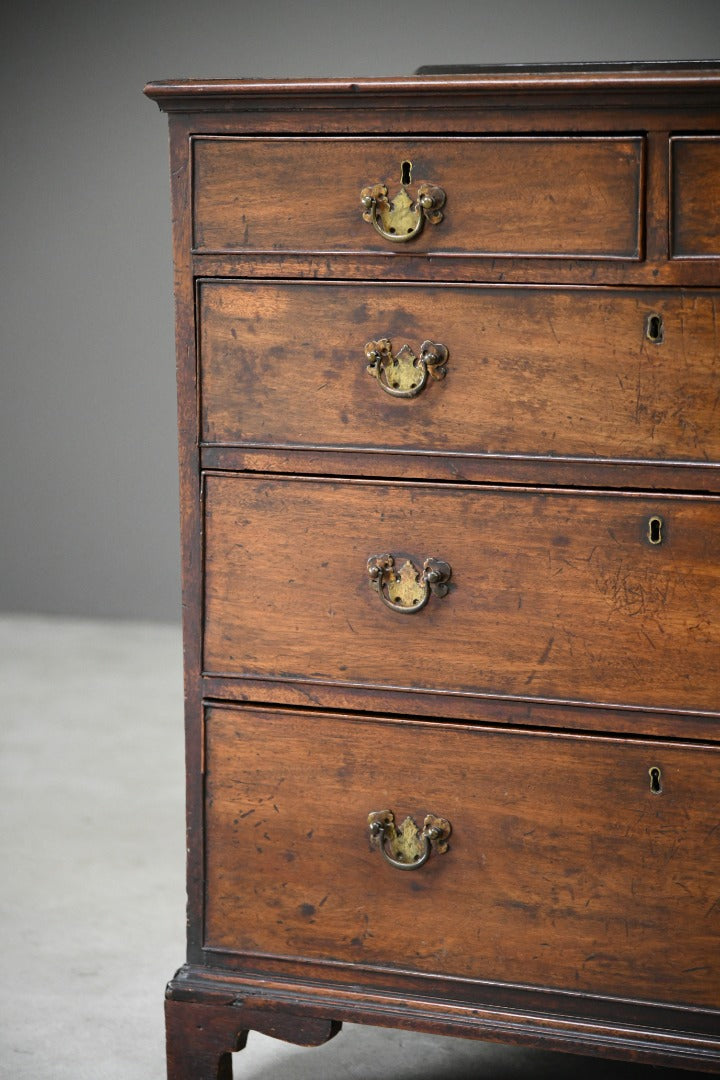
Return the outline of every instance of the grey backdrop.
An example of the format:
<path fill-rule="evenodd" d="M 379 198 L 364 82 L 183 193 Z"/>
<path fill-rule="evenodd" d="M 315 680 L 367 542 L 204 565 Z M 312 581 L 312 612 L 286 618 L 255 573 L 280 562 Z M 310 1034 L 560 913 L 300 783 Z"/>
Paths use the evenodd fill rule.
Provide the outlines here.
<path fill-rule="evenodd" d="M 2 442 L 0 610 L 174 619 L 179 612 L 174 376 L 166 119 L 140 92 L 148 79 L 183 76 L 373 75 L 411 73 L 419 64 L 711 58 L 720 54 L 720 0 L 445 0 L 340 0 L 311 3 L 298 0 L 145 0 L 141 2 L 24 2 L 3 15 L 2 245 L 0 438 Z"/>

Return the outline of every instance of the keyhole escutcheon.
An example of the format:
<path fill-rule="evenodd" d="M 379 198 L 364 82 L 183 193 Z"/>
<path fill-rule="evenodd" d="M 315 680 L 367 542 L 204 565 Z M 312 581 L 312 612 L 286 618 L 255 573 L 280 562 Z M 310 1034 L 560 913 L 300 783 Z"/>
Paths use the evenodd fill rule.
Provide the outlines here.
<path fill-rule="evenodd" d="M 653 793 L 658 794 L 662 793 L 662 785 L 661 770 L 658 766 L 649 767 L 650 785 L 650 789 Z"/>
<path fill-rule="evenodd" d="M 661 544 L 663 539 L 663 519 L 658 516 L 651 516 L 648 520 L 646 536 L 650 544 L 655 545 Z"/>
<path fill-rule="evenodd" d="M 411 183 L 412 177 L 412 163 L 408 160 L 404 160 L 401 165 L 401 183 L 403 186 L 407 186 Z"/>
<path fill-rule="evenodd" d="M 664 331 L 663 318 L 661 314 L 653 313 L 647 316 L 645 328 L 647 339 L 654 344 L 662 344 L 664 337 Z"/>

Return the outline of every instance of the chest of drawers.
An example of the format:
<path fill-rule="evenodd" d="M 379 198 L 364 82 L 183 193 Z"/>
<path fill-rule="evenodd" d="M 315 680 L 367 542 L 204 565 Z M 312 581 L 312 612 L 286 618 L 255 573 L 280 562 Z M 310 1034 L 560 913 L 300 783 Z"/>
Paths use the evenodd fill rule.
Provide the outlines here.
<path fill-rule="evenodd" d="M 321 1044 L 346 1020 L 715 1071 L 720 1068 L 720 344 L 720 70 L 690 65 L 436 75 L 397 79 L 150 83 L 145 92 L 170 114 L 183 545 L 188 817 L 188 952 L 166 992 L 169 1080 L 228 1080 L 231 1054 L 253 1029 L 304 1045 Z"/>

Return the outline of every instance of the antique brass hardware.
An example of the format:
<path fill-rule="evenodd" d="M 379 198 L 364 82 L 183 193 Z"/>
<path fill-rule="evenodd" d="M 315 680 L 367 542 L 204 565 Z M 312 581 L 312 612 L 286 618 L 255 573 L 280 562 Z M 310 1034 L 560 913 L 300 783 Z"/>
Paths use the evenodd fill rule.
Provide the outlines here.
<path fill-rule="evenodd" d="M 646 338 L 654 344 L 661 344 L 664 339 L 664 328 L 663 317 L 661 314 L 653 313 L 647 316 L 645 326 Z"/>
<path fill-rule="evenodd" d="M 420 394 L 425 387 L 430 376 L 435 380 L 442 380 L 447 372 L 448 349 L 440 343 L 423 341 L 418 357 L 407 344 L 403 345 L 397 353 L 393 354 L 392 342 L 387 337 L 367 343 L 365 347 L 368 372 L 375 377 L 384 391 L 393 397 L 412 398 Z"/>
<path fill-rule="evenodd" d="M 653 516 L 648 519 L 646 536 L 650 544 L 654 545 L 658 545 L 662 543 L 663 539 L 662 531 L 663 527 L 663 519 L 658 516 Z"/>
<path fill-rule="evenodd" d="M 447 595 L 452 572 L 449 564 L 439 559 L 431 558 L 426 559 L 421 571 L 407 558 L 397 570 L 394 555 L 384 554 L 368 558 L 367 567 L 372 587 L 378 592 L 383 603 L 393 611 L 410 614 L 418 612 L 427 604 L 431 594 L 441 598 Z"/>
<path fill-rule="evenodd" d="M 662 793 L 662 789 L 661 768 L 654 766 L 649 768 L 648 772 L 650 777 L 650 788 L 652 792 L 658 794 Z"/>
<path fill-rule="evenodd" d="M 448 851 L 448 839 L 452 830 L 450 822 L 446 819 L 428 814 L 424 820 L 423 829 L 420 830 L 414 820 L 409 816 L 396 828 L 393 810 L 376 811 L 368 814 L 368 824 L 371 844 L 379 849 L 387 862 L 398 870 L 417 870 L 426 863 L 432 851 L 440 854 Z"/>
<path fill-rule="evenodd" d="M 428 183 L 420 183 L 417 187 L 417 199 L 413 201 L 407 190 L 412 174 L 412 162 L 402 161 L 400 191 L 390 200 L 387 184 L 378 184 L 362 188 L 361 201 L 363 208 L 363 219 L 371 224 L 384 239 L 394 243 L 409 242 L 421 232 L 426 220 L 432 224 L 438 224 L 443 218 L 442 208 L 447 198 L 443 189 Z"/>

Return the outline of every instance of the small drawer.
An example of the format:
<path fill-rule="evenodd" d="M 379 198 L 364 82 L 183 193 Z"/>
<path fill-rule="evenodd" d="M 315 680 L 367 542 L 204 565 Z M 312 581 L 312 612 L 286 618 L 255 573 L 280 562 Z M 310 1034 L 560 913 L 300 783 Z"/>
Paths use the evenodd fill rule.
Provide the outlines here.
<path fill-rule="evenodd" d="M 670 140 L 671 168 L 671 249 L 674 257 L 697 258 L 720 257 L 720 136 L 676 136 Z"/>
<path fill-rule="evenodd" d="M 594 492 L 210 474 L 205 477 L 205 600 L 204 663 L 207 674 L 463 694 L 718 713 L 720 698 L 720 497 L 646 496 Z"/>
<path fill-rule="evenodd" d="M 192 141 L 193 195 L 193 241 L 196 252 L 439 252 L 463 255 L 486 255 L 641 259 L 644 139 L 636 136 L 548 136 L 392 139 L 380 138 L 257 138 L 196 136 Z"/>
<path fill-rule="evenodd" d="M 343 449 L 382 449 L 411 454 L 523 457 L 549 459 L 708 463 L 720 461 L 720 427 L 712 384 L 720 379 L 720 365 L 715 344 L 715 297 L 707 292 L 535 287 L 427 286 L 207 280 L 198 284 L 201 390 L 201 438 L 206 445 Z"/>
<path fill-rule="evenodd" d="M 205 790 L 205 944 L 210 950 L 350 964 L 692 1006 L 720 1008 L 720 905 L 717 900 L 716 861 L 720 776 L 718 748 L 636 740 L 563 736 L 455 725 L 214 706 L 206 711 Z"/>

